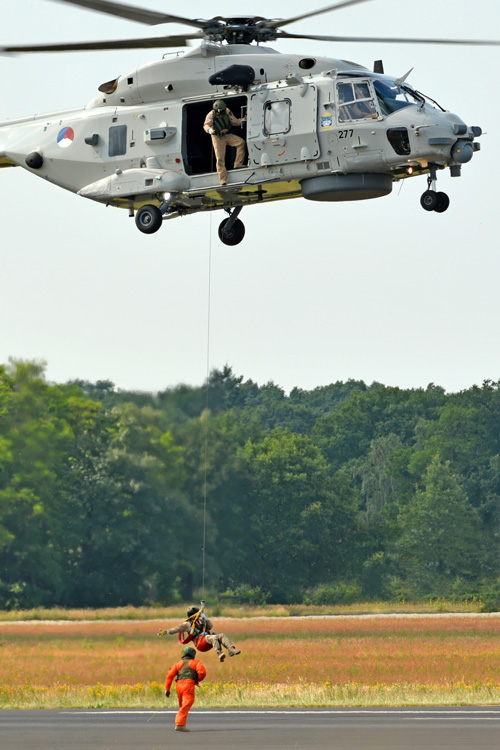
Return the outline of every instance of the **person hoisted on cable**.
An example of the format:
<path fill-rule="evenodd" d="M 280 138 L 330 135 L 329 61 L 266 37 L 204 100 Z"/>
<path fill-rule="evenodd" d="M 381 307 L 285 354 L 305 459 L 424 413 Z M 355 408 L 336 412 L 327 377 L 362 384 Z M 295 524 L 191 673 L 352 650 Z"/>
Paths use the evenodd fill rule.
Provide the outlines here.
<path fill-rule="evenodd" d="M 213 633 L 213 623 L 208 619 L 204 613 L 204 601 L 201 608 L 193 607 L 187 610 L 187 619 L 179 625 L 170 629 L 160 629 L 158 636 L 179 634 L 179 640 L 185 644 L 192 642 L 199 651 L 207 651 L 213 647 L 218 655 L 220 663 L 225 660 L 226 655 L 223 651 L 222 647 L 226 648 L 230 657 L 240 654 L 241 650 L 236 648 L 229 638 L 223 633 Z"/>

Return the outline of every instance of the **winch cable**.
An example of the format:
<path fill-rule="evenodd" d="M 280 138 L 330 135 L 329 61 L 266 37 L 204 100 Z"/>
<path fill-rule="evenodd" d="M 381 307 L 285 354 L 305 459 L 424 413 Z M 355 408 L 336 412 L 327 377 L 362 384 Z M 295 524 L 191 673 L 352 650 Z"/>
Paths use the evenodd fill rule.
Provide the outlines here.
<path fill-rule="evenodd" d="M 212 258 L 213 213 L 215 202 L 213 192 L 210 197 L 209 218 L 208 264 L 207 293 L 207 336 L 206 359 L 206 388 L 205 411 L 204 459 L 203 511 L 202 561 L 202 601 L 204 606 L 205 596 L 206 558 L 206 529 L 207 507 L 207 486 L 208 464 L 209 394 L 210 358 L 211 311 Z M 215 151 L 210 143 L 211 159 L 211 173 L 216 172 Z"/>
<path fill-rule="evenodd" d="M 208 447 L 209 397 L 210 357 L 210 335 L 211 313 L 211 286 L 212 264 L 212 211 L 209 211 L 209 231 L 208 254 L 207 313 L 207 337 L 206 360 L 206 390 L 205 413 L 204 457 L 204 475 L 203 498 L 203 531 L 202 554 L 202 599 L 205 599 L 206 547 L 206 527 L 207 505 L 207 485 L 208 463 Z"/>

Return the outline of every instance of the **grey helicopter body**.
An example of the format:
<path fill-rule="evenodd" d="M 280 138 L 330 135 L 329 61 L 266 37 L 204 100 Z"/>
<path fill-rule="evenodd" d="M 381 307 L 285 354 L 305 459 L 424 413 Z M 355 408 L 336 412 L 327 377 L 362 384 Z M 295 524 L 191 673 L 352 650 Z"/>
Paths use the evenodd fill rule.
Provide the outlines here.
<path fill-rule="evenodd" d="M 471 126 L 410 86 L 405 80 L 384 75 L 380 62 L 373 71 L 351 62 L 331 58 L 282 54 L 266 46 L 251 46 L 253 29 L 266 19 L 225 19 L 222 35 L 218 19 L 211 20 L 216 32 L 207 29 L 207 21 L 192 23 L 204 24 L 202 44 L 183 53 L 168 54 L 158 61 L 143 65 L 100 86 L 98 95 L 85 107 L 0 123 L 0 167 L 19 166 L 46 180 L 89 199 L 127 209 L 141 231 L 150 235 L 161 227 L 164 220 L 203 211 L 223 209 L 229 214 L 218 230 L 224 244 L 238 244 L 245 230 L 238 216 L 244 205 L 298 197 L 324 202 L 370 199 L 390 194 L 394 182 L 425 173 L 428 184 L 421 201 L 425 210 L 446 211 L 449 197 L 435 190 L 438 169 L 450 168 L 452 176 L 460 176 L 462 167 L 479 148 L 480 127 Z M 211 141 L 202 125 L 215 100 L 222 99 L 243 125 L 237 132 L 246 140 L 247 158 L 244 167 L 229 171 L 226 185 L 218 184 Z M 142 10 L 98 0 L 63 0 L 117 15 Z M 366 0 L 352 0 L 319 12 Z M 231 28 L 232 42 L 217 37 L 226 35 Z M 276 37 L 276 21 L 268 32 Z"/>

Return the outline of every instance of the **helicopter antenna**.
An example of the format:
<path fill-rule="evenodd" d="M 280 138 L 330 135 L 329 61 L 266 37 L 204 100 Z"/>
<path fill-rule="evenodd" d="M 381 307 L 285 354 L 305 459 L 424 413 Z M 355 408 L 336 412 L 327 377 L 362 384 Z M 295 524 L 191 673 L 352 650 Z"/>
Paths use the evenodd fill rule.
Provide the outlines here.
<path fill-rule="evenodd" d="M 400 87 L 407 79 L 413 70 L 413 66 L 405 75 L 397 79 L 396 78 L 395 85 L 396 87 Z"/>

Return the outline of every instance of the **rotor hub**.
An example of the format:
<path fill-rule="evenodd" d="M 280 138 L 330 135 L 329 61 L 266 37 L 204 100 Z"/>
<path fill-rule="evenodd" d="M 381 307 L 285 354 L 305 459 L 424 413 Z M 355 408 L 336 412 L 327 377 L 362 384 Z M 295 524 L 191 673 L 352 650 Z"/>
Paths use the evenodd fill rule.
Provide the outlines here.
<path fill-rule="evenodd" d="M 246 44 L 275 41 L 277 37 L 277 31 L 275 28 L 266 26 L 267 19 L 260 17 L 219 18 L 211 19 L 211 20 L 204 29 L 205 36 L 211 41 L 220 42 L 225 42 L 230 45 L 235 44 Z"/>

